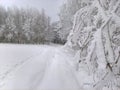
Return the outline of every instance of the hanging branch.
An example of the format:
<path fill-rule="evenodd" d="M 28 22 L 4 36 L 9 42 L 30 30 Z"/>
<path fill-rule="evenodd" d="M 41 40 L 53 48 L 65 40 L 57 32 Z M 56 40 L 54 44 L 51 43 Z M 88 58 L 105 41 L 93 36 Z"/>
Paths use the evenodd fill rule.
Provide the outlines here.
<path fill-rule="evenodd" d="M 117 3 L 112 12 L 113 13 L 115 13 L 120 4 L 120 0 L 117 0 L 119 1 L 115 3 Z"/>
<path fill-rule="evenodd" d="M 116 60 L 115 59 L 115 64 L 117 64 L 119 60 L 120 56 L 120 52 L 119 50 L 119 54 Z"/>

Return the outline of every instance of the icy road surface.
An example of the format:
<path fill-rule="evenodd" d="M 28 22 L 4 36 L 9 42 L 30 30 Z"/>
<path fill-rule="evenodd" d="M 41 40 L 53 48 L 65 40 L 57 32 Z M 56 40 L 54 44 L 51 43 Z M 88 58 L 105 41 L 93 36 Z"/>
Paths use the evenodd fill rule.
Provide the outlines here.
<path fill-rule="evenodd" d="M 72 54 L 68 53 L 71 52 L 61 46 L 56 46 L 38 45 L 16 45 L 4 44 L 0 44 L 0 90 L 81 90 L 79 84 L 77 80 L 74 72 L 72 63 L 71 62 L 73 57 Z"/>

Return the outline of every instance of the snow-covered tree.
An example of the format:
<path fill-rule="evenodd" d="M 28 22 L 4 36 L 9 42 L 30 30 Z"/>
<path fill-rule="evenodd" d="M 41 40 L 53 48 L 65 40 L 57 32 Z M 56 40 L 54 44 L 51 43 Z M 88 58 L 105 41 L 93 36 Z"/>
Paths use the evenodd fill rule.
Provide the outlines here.
<path fill-rule="evenodd" d="M 77 12 L 74 16 L 74 21 L 72 30 L 70 32 L 68 39 L 68 41 L 66 45 L 70 47 L 74 50 L 76 50 L 75 61 L 76 68 L 80 73 L 84 73 L 81 71 L 86 71 L 86 75 L 87 73 L 88 77 L 85 77 L 89 79 L 91 77 L 92 79 L 89 83 L 85 80 L 80 81 L 82 86 L 85 87 L 86 83 L 93 90 L 93 89 L 98 90 L 119 90 L 120 88 L 120 83 L 119 85 L 120 79 L 120 44 L 119 46 L 120 40 L 120 35 L 119 31 L 120 27 L 120 6 L 120 0 L 92 0 L 91 4 L 87 4 L 86 6 L 79 10 Z"/>
<path fill-rule="evenodd" d="M 72 29 L 73 21 L 74 14 L 81 8 L 85 7 L 87 5 L 91 4 L 91 1 L 93 0 L 66 0 L 66 4 L 65 2 L 61 7 L 59 15 L 60 19 L 61 27 L 62 28 L 59 32 L 61 39 L 66 40 L 67 40 L 67 36 L 68 36 L 71 29 Z"/>
<path fill-rule="evenodd" d="M 14 34 L 15 30 L 16 26 L 15 27 L 14 19 L 12 15 L 8 15 L 6 19 L 5 30 L 6 40 L 7 38 L 9 42 L 12 42 L 14 37 L 14 36 L 15 32 Z"/>

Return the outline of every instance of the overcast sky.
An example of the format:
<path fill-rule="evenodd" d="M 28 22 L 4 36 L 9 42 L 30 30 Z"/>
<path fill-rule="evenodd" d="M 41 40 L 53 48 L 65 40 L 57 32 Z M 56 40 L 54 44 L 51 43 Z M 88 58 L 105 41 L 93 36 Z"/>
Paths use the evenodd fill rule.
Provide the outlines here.
<path fill-rule="evenodd" d="M 0 0 L 0 5 L 1 5 L 5 7 L 13 7 L 11 6 L 23 7 L 27 8 L 28 7 L 33 7 L 39 9 L 40 11 L 42 7 L 43 8 L 45 9 L 47 14 L 52 18 L 52 21 L 54 21 L 58 20 L 58 17 L 59 7 L 62 5 L 63 1 L 66 1 L 64 0 Z"/>

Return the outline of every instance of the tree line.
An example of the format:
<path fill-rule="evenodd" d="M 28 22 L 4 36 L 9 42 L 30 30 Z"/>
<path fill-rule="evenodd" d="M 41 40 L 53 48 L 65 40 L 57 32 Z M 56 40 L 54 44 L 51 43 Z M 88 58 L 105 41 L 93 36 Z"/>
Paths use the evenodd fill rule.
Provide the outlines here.
<path fill-rule="evenodd" d="M 3 43 L 17 43 L 21 44 L 26 43 L 37 44 L 49 42 L 61 43 L 60 40 L 59 36 L 55 30 L 54 32 L 54 28 L 55 28 L 51 22 L 51 18 L 46 14 L 44 9 L 43 9 L 40 11 L 34 8 L 24 9 L 20 9 L 16 7 L 12 8 L 9 8 L 5 9 L 4 7 L 0 7 L 0 42 Z"/>

